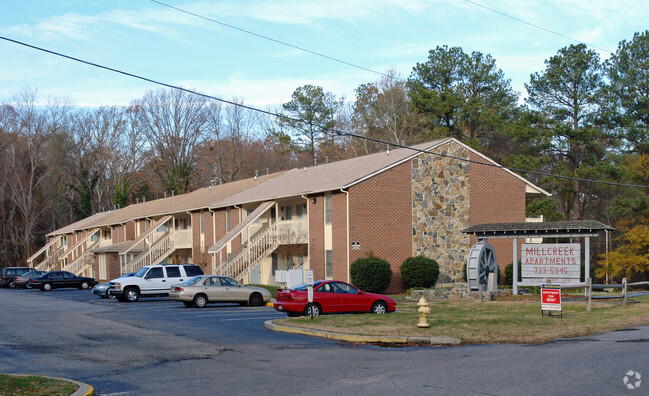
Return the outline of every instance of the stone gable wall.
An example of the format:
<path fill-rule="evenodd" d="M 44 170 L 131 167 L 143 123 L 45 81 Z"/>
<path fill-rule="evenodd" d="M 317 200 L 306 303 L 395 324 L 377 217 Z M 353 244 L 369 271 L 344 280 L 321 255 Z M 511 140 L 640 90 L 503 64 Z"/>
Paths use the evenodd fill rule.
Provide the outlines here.
<path fill-rule="evenodd" d="M 423 154 L 411 160 L 412 175 L 411 179 L 412 191 L 412 221 L 413 229 L 412 243 L 413 255 L 422 255 L 438 261 L 440 272 L 438 283 L 462 282 L 463 270 L 470 247 L 470 237 L 462 233 L 462 229 L 469 227 L 470 215 L 469 184 L 469 163 L 460 160 L 429 154 Z M 441 154 L 459 158 L 469 158 L 469 150 L 451 142 L 434 150 Z"/>

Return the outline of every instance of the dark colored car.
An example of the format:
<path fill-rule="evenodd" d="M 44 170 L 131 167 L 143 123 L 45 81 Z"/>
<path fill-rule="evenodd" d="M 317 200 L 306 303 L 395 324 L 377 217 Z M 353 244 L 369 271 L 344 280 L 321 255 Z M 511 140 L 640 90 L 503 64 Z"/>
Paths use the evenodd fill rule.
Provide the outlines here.
<path fill-rule="evenodd" d="M 15 288 L 15 280 L 16 276 L 21 275 L 34 269 L 26 267 L 6 267 L 4 268 L 0 268 L 0 286 L 4 287 Z"/>
<path fill-rule="evenodd" d="M 314 282 L 313 289 L 313 303 L 309 305 L 308 300 L 307 283 L 288 289 L 278 289 L 276 295 L 276 301 L 273 305 L 276 310 L 286 312 L 288 316 L 311 315 L 312 310 L 314 316 L 325 313 L 369 312 L 379 314 L 394 312 L 397 303 L 391 297 L 379 294 L 364 292 L 357 288 L 342 281 L 327 280 Z"/>
<path fill-rule="evenodd" d="M 86 289 L 99 283 L 94 278 L 80 277 L 72 273 L 65 271 L 50 271 L 38 277 L 35 277 L 30 280 L 30 283 L 33 288 L 39 288 L 43 291 L 48 291 L 54 288 L 73 288 Z"/>
<path fill-rule="evenodd" d="M 15 286 L 17 287 L 30 288 L 32 287 L 30 282 L 29 282 L 31 278 L 40 276 L 46 273 L 46 271 L 32 270 L 31 271 L 21 274 L 23 275 L 18 275 L 15 279 Z"/>

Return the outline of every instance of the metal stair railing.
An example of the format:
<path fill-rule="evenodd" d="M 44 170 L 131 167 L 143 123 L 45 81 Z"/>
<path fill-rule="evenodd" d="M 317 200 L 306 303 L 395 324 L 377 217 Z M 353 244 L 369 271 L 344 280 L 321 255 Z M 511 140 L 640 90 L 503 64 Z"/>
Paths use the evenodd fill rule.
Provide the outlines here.
<path fill-rule="evenodd" d="M 174 249 L 174 245 L 172 239 L 172 232 L 167 232 L 160 238 L 148 249 L 139 255 L 132 261 L 121 266 L 121 273 L 123 274 L 136 271 L 147 265 L 153 265 L 158 264 L 172 253 Z"/>
<path fill-rule="evenodd" d="M 234 253 L 231 257 L 216 268 L 215 274 L 220 274 L 228 276 L 238 280 L 242 279 L 244 274 L 248 272 L 252 266 L 272 253 L 279 245 L 276 234 L 277 228 L 277 222 L 266 228 L 261 229 L 255 233 L 248 244 L 243 246 Z"/>
<path fill-rule="evenodd" d="M 94 254 L 90 250 L 100 243 L 97 241 L 92 244 L 86 248 L 86 250 L 82 254 L 66 265 L 61 270 L 66 271 L 76 274 L 74 275 L 80 275 L 88 267 L 94 262 Z"/>

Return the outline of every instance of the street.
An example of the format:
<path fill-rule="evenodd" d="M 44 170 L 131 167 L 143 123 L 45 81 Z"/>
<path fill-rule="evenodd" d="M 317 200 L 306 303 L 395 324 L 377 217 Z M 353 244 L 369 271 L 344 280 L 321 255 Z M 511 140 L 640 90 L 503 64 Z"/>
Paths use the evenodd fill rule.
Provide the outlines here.
<path fill-rule="evenodd" d="M 446 394 L 450 395 L 587 394 L 647 394 L 649 389 L 649 326 L 572 340 L 561 340 L 539 345 L 487 345 L 481 346 L 384 348 L 371 345 L 353 345 L 311 337 L 274 332 L 262 328 L 264 321 L 285 316 L 269 307 L 241 307 L 237 305 L 215 304 L 202 309 L 187 309 L 180 303 L 161 298 L 145 299 L 133 304 L 101 299 L 88 291 L 74 290 L 56 290 L 52 291 L 0 289 L 0 372 L 34 374 L 69 378 L 90 384 L 98 394 L 125 392 L 129 394 L 177 395 L 250 394 L 256 392 L 267 394 Z M 637 389 L 628 390 L 623 381 L 628 371 L 637 371 L 644 379 Z"/>

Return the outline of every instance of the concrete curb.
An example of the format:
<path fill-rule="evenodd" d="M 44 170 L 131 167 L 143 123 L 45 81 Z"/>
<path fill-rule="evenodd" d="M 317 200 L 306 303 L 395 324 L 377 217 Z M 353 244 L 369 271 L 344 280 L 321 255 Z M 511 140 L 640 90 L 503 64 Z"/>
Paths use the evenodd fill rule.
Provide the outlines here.
<path fill-rule="evenodd" d="M 453 337 L 413 337 L 357 335 L 331 332 L 279 325 L 274 323 L 272 319 L 264 322 L 264 327 L 270 330 L 324 338 L 349 342 L 377 343 L 398 344 L 420 344 L 443 345 L 457 345 L 461 343 L 460 339 Z"/>
<path fill-rule="evenodd" d="M 21 377 L 30 376 L 35 376 L 57 380 L 69 382 L 74 384 L 78 386 L 78 388 L 75 392 L 70 395 L 73 396 L 90 396 L 94 395 L 94 388 L 89 385 L 75 380 L 64 378 L 55 377 L 47 376 L 36 374 L 22 374 L 2 373 L 10 376 L 23 376 Z"/>

